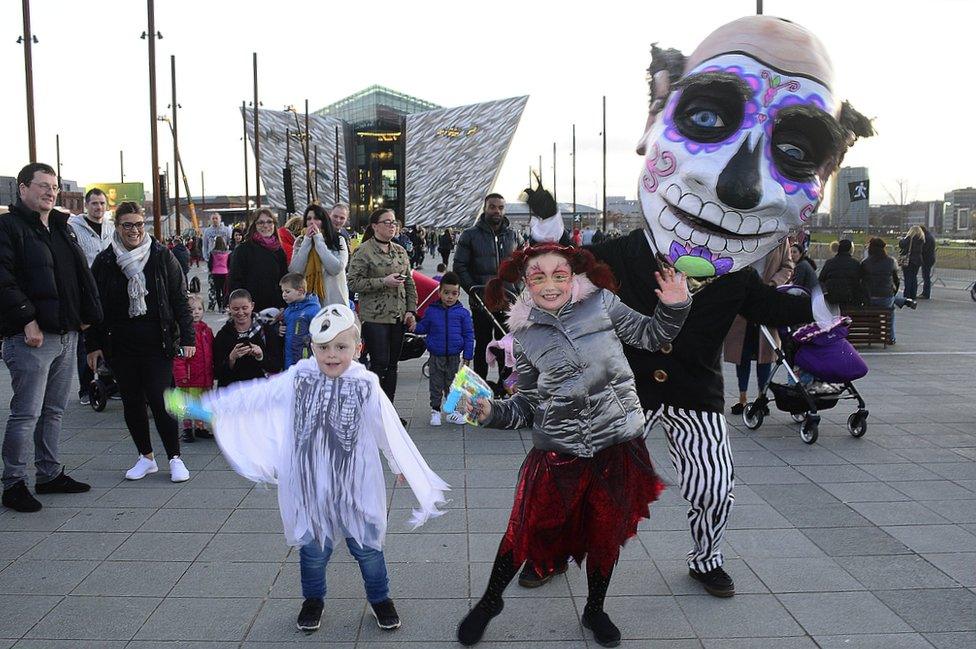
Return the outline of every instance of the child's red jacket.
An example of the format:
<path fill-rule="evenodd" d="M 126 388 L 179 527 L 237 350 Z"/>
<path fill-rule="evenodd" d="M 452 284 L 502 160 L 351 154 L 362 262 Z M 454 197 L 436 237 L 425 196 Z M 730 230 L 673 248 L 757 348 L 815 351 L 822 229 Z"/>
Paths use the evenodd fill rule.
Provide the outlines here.
<path fill-rule="evenodd" d="M 176 357 L 173 361 L 173 373 L 176 387 L 194 387 L 211 389 L 214 381 L 212 356 L 214 335 L 208 325 L 204 321 L 194 322 L 196 351 L 192 358 Z"/>

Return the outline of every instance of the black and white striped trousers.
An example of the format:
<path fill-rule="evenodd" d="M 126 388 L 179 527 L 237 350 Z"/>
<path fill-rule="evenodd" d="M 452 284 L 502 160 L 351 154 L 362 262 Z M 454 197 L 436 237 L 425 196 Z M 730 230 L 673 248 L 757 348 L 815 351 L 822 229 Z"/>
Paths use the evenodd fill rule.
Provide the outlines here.
<path fill-rule="evenodd" d="M 671 460 L 680 479 L 681 494 L 690 505 L 688 517 L 694 548 L 688 555 L 688 567 L 700 572 L 706 572 L 724 563 L 721 548 L 730 511 L 733 503 L 734 470 L 725 417 L 720 413 L 689 410 L 663 405 L 649 418 L 646 431 L 650 431 L 654 424 L 659 422 L 666 432 Z"/>

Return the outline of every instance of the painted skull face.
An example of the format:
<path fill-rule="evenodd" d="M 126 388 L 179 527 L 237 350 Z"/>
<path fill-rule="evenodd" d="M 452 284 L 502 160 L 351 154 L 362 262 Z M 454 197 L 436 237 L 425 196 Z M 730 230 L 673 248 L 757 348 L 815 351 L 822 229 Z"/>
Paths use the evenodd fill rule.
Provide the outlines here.
<path fill-rule="evenodd" d="M 811 217 L 822 198 L 823 182 L 844 146 L 841 130 L 832 116 L 837 106 L 829 88 L 811 77 L 790 75 L 743 53 L 728 53 L 709 58 L 688 72 L 676 83 L 648 135 L 645 162 L 639 185 L 639 193 L 652 244 L 680 271 L 697 278 L 707 278 L 738 270 L 765 256 L 790 232 Z"/>

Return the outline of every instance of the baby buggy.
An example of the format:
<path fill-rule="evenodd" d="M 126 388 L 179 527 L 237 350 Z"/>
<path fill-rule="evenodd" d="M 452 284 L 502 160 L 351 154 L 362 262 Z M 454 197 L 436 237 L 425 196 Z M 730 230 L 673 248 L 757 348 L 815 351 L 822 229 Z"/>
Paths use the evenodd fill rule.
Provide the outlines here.
<path fill-rule="evenodd" d="M 108 400 L 118 393 L 118 386 L 114 379 L 114 375 L 110 368 L 103 361 L 99 363 L 89 387 L 89 393 L 90 405 L 95 412 L 101 412 L 105 409 Z"/>
<path fill-rule="evenodd" d="M 773 402 L 778 410 L 789 413 L 795 422 L 800 424 L 799 437 L 807 444 L 815 443 L 819 434 L 820 411 L 835 407 L 841 400 L 857 400 L 858 408 L 848 419 L 847 424 L 850 435 L 859 438 L 866 433 L 868 412 L 865 402 L 852 383 L 867 374 L 867 366 L 847 340 L 850 318 L 835 318 L 833 323 L 825 327 L 812 323 L 793 331 L 787 328 L 781 329 L 781 338 L 785 341 L 783 346 L 778 346 L 767 328 L 760 325 L 760 331 L 775 352 L 776 360 L 768 382 L 755 401 L 745 407 L 742 416 L 744 425 L 751 430 L 758 429 L 769 412 L 769 402 Z M 779 368 L 783 367 L 791 380 L 787 383 L 777 383 L 773 380 Z M 767 395 L 772 391 L 772 399 Z"/>

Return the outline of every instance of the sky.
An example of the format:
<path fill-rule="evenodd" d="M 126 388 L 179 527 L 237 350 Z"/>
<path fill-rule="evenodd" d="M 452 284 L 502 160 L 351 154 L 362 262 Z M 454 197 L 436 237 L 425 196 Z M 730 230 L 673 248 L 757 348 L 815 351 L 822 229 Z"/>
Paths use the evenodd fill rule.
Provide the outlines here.
<path fill-rule="evenodd" d="M 571 200 L 571 134 L 576 124 L 576 201 L 599 205 L 601 192 L 601 100 L 607 96 L 607 194 L 635 197 L 641 161 L 633 151 L 646 117 L 647 91 L 645 76 L 651 42 L 690 53 L 705 35 L 727 21 L 756 12 L 755 0 L 723 0 L 557 3 L 499 0 L 489 3 L 424 1 L 316 2 L 305 0 L 156 0 L 158 108 L 165 115 L 171 102 L 170 55 L 176 54 L 181 152 L 193 195 L 200 194 L 200 172 L 205 171 L 207 194 L 244 194 L 241 101 L 252 99 L 252 52 L 258 52 L 260 97 L 265 109 L 310 103 L 312 111 L 376 83 L 447 107 L 520 95 L 530 98 L 494 189 L 514 199 L 526 185 L 529 166 L 537 167 L 540 154 L 546 184 L 553 183 L 553 141 L 557 147 L 557 199 Z M 976 138 L 969 115 L 976 104 L 976 83 L 971 82 L 972 25 L 976 19 L 976 3 L 963 0 L 817 0 L 764 0 L 764 13 L 800 22 L 823 40 L 837 69 L 836 94 L 873 119 L 879 135 L 856 143 L 844 164 L 869 167 L 873 203 L 941 199 L 945 191 L 976 184 L 976 169 L 970 162 Z M 33 50 L 38 159 L 55 164 L 55 134 L 60 134 L 63 178 L 85 183 L 119 181 L 119 151 L 124 149 L 126 180 L 151 184 L 147 41 L 139 39 L 147 24 L 146 3 L 140 0 L 31 0 L 31 27 L 39 42 Z M 15 43 L 22 26 L 21 2 L 0 1 L 0 175 L 15 175 L 28 157 L 23 49 Z M 172 164 L 172 141 L 165 123 L 159 123 L 160 165 Z"/>

